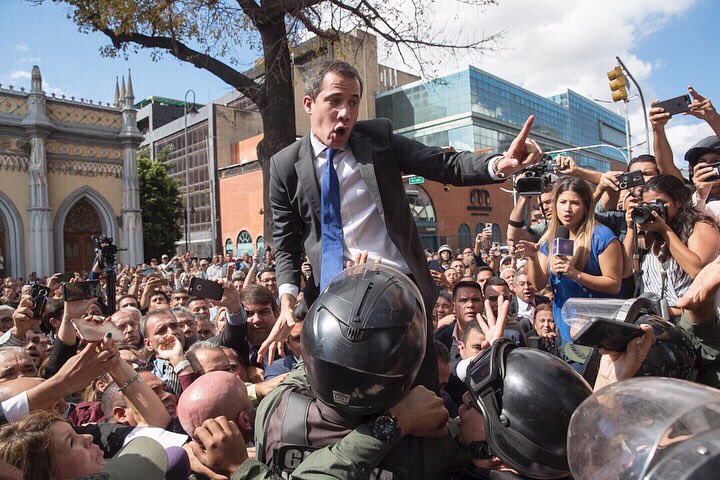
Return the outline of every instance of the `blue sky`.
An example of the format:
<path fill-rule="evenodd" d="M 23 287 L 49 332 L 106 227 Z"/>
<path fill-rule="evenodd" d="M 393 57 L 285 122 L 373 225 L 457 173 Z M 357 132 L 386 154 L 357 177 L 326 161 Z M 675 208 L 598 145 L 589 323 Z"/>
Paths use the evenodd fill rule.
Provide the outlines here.
<path fill-rule="evenodd" d="M 459 18 L 472 18 L 472 24 L 462 26 L 467 29 L 481 28 L 488 33 L 502 30 L 506 33 L 500 43 L 501 50 L 488 56 L 443 63 L 436 70 L 441 73 L 471 63 L 546 96 L 569 87 L 588 96 L 608 98 L 605 72 L 613 67 L 615 54 L 624 58 L 640 81 L 647 97 L 664 99 L 683 94 L 689 82 L 720 105 L 720 43 L 717 39 L 716 23 L 720 16 L 720 2 L 712 0 L 614 0 L 577 2 L 572 0 L 502 0 L 480 17 L 462 14 L 462 7 L 446 7 L 447 0 L 434 2 L 439 16 L 455 13 Z M 39 6 L 16 0 L 1 0 L 0 5 L 0 83 L 29 87 L 29 71 L 34 63 L 40 64 L 47 91 L 112 102 L 115 77 L 132 68 L 136 99 L 157 95 L 181 99 L 189 88 L 195 89 L 198 102 L 206 102 L 227 92 L 229 88 L 211 74 L 183 63 L 168 55 L 160 62 L 153 62 L 147 52 L 130 53 L 129 59 L 100 57 L 99 48 L 108 43 L 101 33 L 82 34 L 66 16 L 67 7 L 48 1 Z M 689 118 L 673 119 L 670 133 L 679 150 L 694 138 L 708 132 L 699 121 Z M 633 105 L 634 132 L 640 128 L 639 105 Z M 245 60 L 250 62 L 254 55 L 246 51 Z M 390 58 L 387 63 L 397 64 Z"/>

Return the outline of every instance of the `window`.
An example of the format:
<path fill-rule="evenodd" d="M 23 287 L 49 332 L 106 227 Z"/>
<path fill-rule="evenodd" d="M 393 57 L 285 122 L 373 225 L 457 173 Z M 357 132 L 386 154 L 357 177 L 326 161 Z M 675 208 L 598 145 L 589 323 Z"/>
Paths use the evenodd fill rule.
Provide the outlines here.
<path fill-rule="evenodd" d="M 229 238 L 227 238 L 225 244 L 225 251 L 227 255 L 232 255 L 233 253 L 233 243 L 231 239 Z"/>
<path fill-rule="evenodd" d="M 406 184 L 405 187 L 411 212 L 416 222 L 436 222 L 435 214 L 431 198 L 423 188 L 417 185 L 412 185 Z"/>
<path fill-rule="evenodd" d="M 464 249 L 462 248 L 471 247 L 471 236 L 470 227 L 466 224 L 461 224 L 458 230 L 459 244 L 459 248 Z"/>
<path fill-rule="evenodd" d="M 255 243 L 257 251 L 264 255 L 265 249 L 265 242 L 263 236 L 258 236 Z"/>
<path fill-rule="evenodd" d="M 253 254 L 253 241 L 251 236 L 249 232 L 244 230 L 238 234 L 236 244 L 236 255 L 240 257 L 243 253 L 247 253 L 252 256 Z"/>

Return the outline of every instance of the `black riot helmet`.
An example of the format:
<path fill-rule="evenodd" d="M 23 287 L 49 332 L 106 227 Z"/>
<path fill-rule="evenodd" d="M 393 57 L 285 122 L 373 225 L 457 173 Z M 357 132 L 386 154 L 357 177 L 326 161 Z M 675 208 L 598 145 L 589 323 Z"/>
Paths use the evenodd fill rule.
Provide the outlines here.
<path fill-rule="evenodd" d="M 364 264 L 345 270 L 335 277 L 312 305 L 305 319 L 302 332 L 303 358 L 309 383 L 316 397 L 339 410 L 356 415 L 371 415 L 383 412 L 398 402 L 410 389 L 424 357 L 427 331 L 427 320 L 422 298 L 418 289 L 410 279 L 398 270 L 386 266 Z"/>
<path fill-rule="evenodd" d="M 570 471 L 567 459 L 567 430 L 573 412 L 592 392 L 588 383 L 567 364 L 552 354 L 535 349 L 518 347 L 508 339 L 502 338 L 494 342 L 491 348 L 477 355 L 467 367 L 465 381 L 475 406 L 484 415 L 488 455 L 497 456 L 506 464 L 524 476 L 535 479 L 555 479 L 568 477 Z"/>
<path fill-rule="evenodd" d="M 666 377 L 690 380 L 694 380 L 697 375 L 697 359 L 695 351 L 691 342 L 681 328 L 657 315 L 641 315 L 633 322 L 637 325 L 646 324 L 652 326 L 655 339 L 647 357 L 638 371 L 634 376 L 638 377 L 649 376 Z"/>

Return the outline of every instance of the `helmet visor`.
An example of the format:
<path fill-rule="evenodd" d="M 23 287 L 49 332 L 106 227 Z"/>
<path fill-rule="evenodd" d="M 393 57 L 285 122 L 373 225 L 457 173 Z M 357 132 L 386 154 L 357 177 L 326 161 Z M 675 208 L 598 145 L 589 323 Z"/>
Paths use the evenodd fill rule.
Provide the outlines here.
<path fill-rule="evenodd" d="M 579 406 L 571 418 L 568 434 L 568 460 L 573 477 L 585 480 L 638 479 L 643 477 L 650 467 L 659 460 L 668 445 L 710 428 L 720 421 L 720 409 L 716 406 L 720 399 L 717 390 L 686 381 L 657 377 L 630 379 L 607 386 L 594 394 Z"/>

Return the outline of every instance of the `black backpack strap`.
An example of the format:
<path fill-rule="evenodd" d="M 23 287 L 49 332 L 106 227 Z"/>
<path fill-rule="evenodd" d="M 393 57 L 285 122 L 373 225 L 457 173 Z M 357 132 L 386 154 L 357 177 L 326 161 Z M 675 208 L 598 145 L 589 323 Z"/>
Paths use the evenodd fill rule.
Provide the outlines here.
<path fill-rule="evenodd" d="M 292 391 L 289 395 L 283 418 L 282 426 L 281 439 L 282 444 L 301 445 L 310 446 L 308 432 L 308 423 L 309 407 L 314 399 L 296 391 Z"/>

